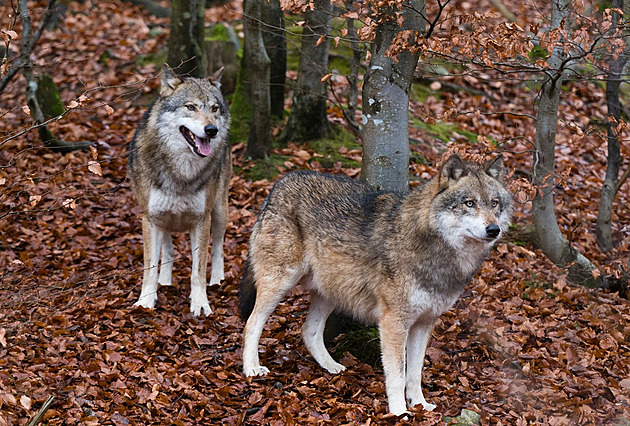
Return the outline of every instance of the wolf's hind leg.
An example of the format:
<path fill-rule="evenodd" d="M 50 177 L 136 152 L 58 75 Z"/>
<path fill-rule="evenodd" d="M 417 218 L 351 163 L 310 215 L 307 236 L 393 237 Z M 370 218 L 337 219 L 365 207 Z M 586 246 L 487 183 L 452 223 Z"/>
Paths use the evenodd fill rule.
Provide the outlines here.
<path fill-rule="evenodd" d="M 225 195 L 217 194 L 217 200 L 212 211 L 212 235 L 211 258 L 211 276 L 209 286 L 219 285 L 224 278 L 224 255 L 223 250 L 224 236 L 226 231 L 228 218 L 228 213 L 227 192 Z"/>
<path fill-rule="evenodd" d="M 407 365 L 406 390 L 407 400 L 411 407 L 421 403 L 425 411 L 433 411 L 437 406 L 427 402 L 424 397 L 421 387 L 422 372 L 426 350 L 433 326 L 433 321 L 430 322 L 417 324 L 412 327 L 409 333 L 407 348 Z"/>
<path fill-rule="evenodd" d="M 142 289 L 138 300 L 134 305 L 153 309 L 157 300 L 158 278 L 158 264 L 160 252 L 160 248 L 166 232 L 153 223 L 145 216 L 142 221 L 144 256 L 144 267 Z"/>
<path fill-rule="evenodd" d="M 324 344 L 324 331 L 327 319 L 334 309 L 334 307 L 315 291 L 310 291 L 310 308 L 306 319 L 302 328 L 302 335 L 304 343 L 311 354 L 320 365 L 332 374 L 336 374 L 346 369 L 344 366 L 336 362 L 331 356 Z"/>
<path fill-rule="evenodd" d="M 269 274 L 264 276 L 256 282 L 257 291 L 256 300 L 253 310 L 245 326 L 244 333 L 243 358 L 243 371 L 246 377 L 268 374 L 269 370 L 265 367 L 260 365 L 258 353 L 259 342 L 265 323 L 276 307 L 289 290 L 297 284 L 302 276 L 303 272 L 292 267 L 290 272 Z"/>
<path fill-rule="evenodd" d="M 158 282 L 159 284 L 164 286 L 168 286 L 172 285 L 172 272 L 174 257 L 174 251 L 172 243 L 172 238 L 170 233 L 166 232 L 163 239 L 162 244 L 160 259 L 160 266 Z"/>

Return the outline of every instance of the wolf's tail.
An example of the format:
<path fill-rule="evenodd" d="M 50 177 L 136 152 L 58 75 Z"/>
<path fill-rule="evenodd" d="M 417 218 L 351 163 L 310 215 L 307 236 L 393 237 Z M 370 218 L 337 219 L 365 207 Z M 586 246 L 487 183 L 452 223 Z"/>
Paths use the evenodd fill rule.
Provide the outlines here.
<path fill-rule="evenodd" d="M 249 257 L 246 262 L 239 290 L 239 306 L 241 317 L 245 322 L 248 319 L 252 312 L 254 307 L 257 293 L 254 278 L 253 269 Z"/>

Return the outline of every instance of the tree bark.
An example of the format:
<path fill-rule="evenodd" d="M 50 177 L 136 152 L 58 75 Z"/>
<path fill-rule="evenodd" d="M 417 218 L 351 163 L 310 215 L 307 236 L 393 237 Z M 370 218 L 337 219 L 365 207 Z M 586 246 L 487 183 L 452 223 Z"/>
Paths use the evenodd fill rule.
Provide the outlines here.
<path fill-rule="evenodd" d="M 609 66 L 606 82 L 606 100 L 608 111 L 607 140 L 608 144 L 607 169 L 602 189 L 595 231 L 597 244 L 603 252 L 609 252 L 613 249 L 612 232 L 612 222 L 613 204 L 616 194 L 619 172 L 622 161 L 617 127 L 620 121 L 621 111 L 621 105 L 619 97 L 619 92 L 623 70 L 628 60 L 627 51 L 621 51 L 616 59 L 612 56 L 610 57 Z M 617 29 L 620 18 L 619 13 L 613 12 L 613 32 Z M 618 9 L 624 9 L 624 0 L 613 0 L 612 7 Z M 613 44 L 611 54 L 615 54 L 615 48 Z"/>
<path fill-rule="evenodd" d="M 264 27 L 262 31 L 264 46 L 270 61 L 270 108 L 271 114 L 282 119 L 284 112 L 284 92 L 286 79 L 287 59 L 287 52 L 284 19 L 284 15 L 279 0 L 262 1 L 262 20 Z"/>
<path fill-rule="evenodd" d="M 415 30 L 418 37 L 425 32 L 425 1 L 403 1 L 403 26 L 399 26 L 395 18 L 383 20 L 376 29 L 376 36 L 371 48 L 371 59 L 364 78 L 362 102 L 363 108 L 363 160 L 361 176 L 366 182 L 378 189 L 404 192 L 408 190 L 409 180 L 408 94 L 419 56 L 419 52 L 412 53 L 408 51 L 399 52 L 396 62 L 386 54 L 391 43 L 401 30 Z M 378 13 L 393 14 L 398 10 L 382 9 Z"/>
<path fill-rule="evenodd" d="M 551 54 L 549 61 L 550 67 L 548 71 L 547 78 L 541 89 L 536 131 L 534 159 L 533 184 L 540 190 L 532 202 L 532 212 L 538 240 L 545 255 L 556 265 L 563 268 L 567 268 L 569 272 L 568 279 L 575 284 L 588 285 L 595 285 L 592 272 L 595 268 L 589 260 L 575 250 L 562 234 L 557 223 L 554 208 L 555 145 L 558 108 L 564 74 L 567 65 L 562 46 L 557 46 Z M 563 23 L 568 22 L 571 9 L 571 0 L 552 0 L 551 28 L 559 28 Z"/>
<path fill-rule="evenodd" d="M 170 30 L 168 42 L 168 52 L 167 63 L 181 75 L 188 75 L 199 78 L 204 77 L 207 67 L 206 59 L 204 49 L 204 36 L 205 0 L 173 0 L 172 5 L 172 12 Z"/>
<path fill-rule="evenodd" d="M 355 135 L 361 137 L 363 129 L 356 120 L 356 115 L 358 100 L 358 81 L 362 51 L 359 45 L 359 40 L 355 26 L 355 19 L 351 18 L 346 18 L 346 23 L 348 31 L 347 37 L 350 41 L 350 46 L 353 54 L 350 60 L 350 74 L 347 78 L 349 86 L 348 95 L 348 107 L 344 112 L 345 118 L 350 128 Z M 352 1 L 346 0 L 346 8 L 351 11 L 352 5 Z"/>
<path fill-rule="evenodd" d="M 249 88 L 251 111 L 250 129 L 247 146 L 247 155 L 254 159 L 265 158 L 269 155 L 270 143 L 270 61 L 265 49 L 261 27 L 263 4 L 266 0 L 245 0 L 243 8 L 245 28 L 244 57 L 246 58 L 249 78 Z"/>
<path fill-rule="evenodd" d="M 331 24 L 332 6 L 329 0 L 314 0 L 314 10 L 307 10 L 303 29 L 297 86 L 289 119 L 282 140 L 286 142 L 292 140 L 301 141 L 320 139 L 329 135 L 330 127 L 327 117 L 326 102 L 327 85 L 320 80 L 328 73 L 329 41 L 325 38 L 329 35 Z"/>

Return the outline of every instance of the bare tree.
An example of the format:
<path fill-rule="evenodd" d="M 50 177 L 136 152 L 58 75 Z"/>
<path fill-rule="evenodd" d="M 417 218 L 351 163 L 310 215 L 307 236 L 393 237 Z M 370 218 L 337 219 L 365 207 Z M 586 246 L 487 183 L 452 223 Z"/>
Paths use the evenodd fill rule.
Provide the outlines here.
<path fill-rule="evenodd" d="M 628 49 L 621 49 L 613 43 L 611 43 L 610 59 L 608 63 L 609 67 L 606 79 L 606 100 L 608 111 L 607 136 L 608 150 L 606 174 L 602 189 L 595 232 L 598 245 L 603 252 L 608 252 L 613 249 L 612 232 L 612 222 L 613 204 L 618 188 L 620 167 L 622 162 L 618 126 L 621 120 L 620 85 L 622 81 L 622 74 L 628 60 Z M 622 18 L 617 11 L 613 11 L 613 26 L 611 30 L 614 38 L 621 38 L 621 33 L 620 25 Z M 612 7 L 618 10 L 624 10 L 624 0 L 613 0 Z"/>
<path fill-rule="evenodd" d="M 270 66 L 271 62 L 265 48 L 263 37 L 262 25 L 263 3 L 268 0 L 244 0 L 245 39 L 244 46 L 244 56 L 248 70 L 249 94 L 251 109 L 250 128 L 247 146 L 247 155 L 255 159 L 268 157 L 270 147 Z"/>
<path fill-rule="evenodd" d="M 329 43 L 327 39 L 330 31 L 332 12 L 332 6 L 329 0 L 315 0 L 313 9 L 307 9 L 303 29 L 297 86 L 288 123 L 282 138 L 285 141 L 293 140 L 302 141 L 322 138 L 329 134 L 330 126 L 327 118 L 326 103 L 327 85 L 321 79 L 328 73 Z"/>
<path fill-rule="evenodd" d="M 379 10 L 379 23 L 376 29 L 376 35 L 371 47 L 371 59 L 364 78 L 362 102 L 363 106 L 363 160 L 361 177 L 377 189 L 391 190 L 403 192 L 408 190 L 409 144 L 408 112 L 409 106 L 409 90 L 419 56 L 419 51 L 413 53 L 408 50 L 400 52 L 395 60 L 388 54 L 391 44 L 401 31 L 408 31 L 412 40 L 407 40 L 411 46 L 417 43 L 413 38 L 421 37 L 425 30 L 425 2 L 417 1 L 402 1 L 402 26 L 397 22 L 395 14 L 400 11 L 395 7 L 386 7 Z"/>
<path fill-rule="evenodd" d="M 284 94 L 286 77 L 287 61 L 286 62 L 287 55 L 286 38 L 283 12 L 279 0 L 271 0 L 262 2 L 262 33 L 266 52 L 270 60 L 270 108 L 271 114 L 282 119 L 284 112 Z"/>
<path fill-rule="evenodd" d="M 205 41 L 204 32 L 205 6 L 205 0 L 173 0 L 170 30 L 168 42 L 168 55 L 167 62 L 172 68 L 177 69 L 177 74 L 186 74 L 200 78 L 205 76 L 207 66 L 204 45 Z"/>
<path fill-rule="evenodd" d="M 571 246 L 570 242 L 565 239 L 558 225 L 554 209 L 554 191 L 556 131 L 558 108 L 561 92 L 561 88 L 570 59 L 560 42 L 550 53 L 549 69 L 541 89 L 537 120 L 534 156 L 534 171 L 533 184 L 540 189 L 532 202 L 533 221 L 536 229 L 536 234 L 542 250 L 553 263 L 569 271 L 569 281 L 582 284 L 593 281 L 592 271 L 596 268 L 591 262 Z M 571 0 L 552 0 L 552 8 L 550 30 L 566 30 L 571 12 Z"/>

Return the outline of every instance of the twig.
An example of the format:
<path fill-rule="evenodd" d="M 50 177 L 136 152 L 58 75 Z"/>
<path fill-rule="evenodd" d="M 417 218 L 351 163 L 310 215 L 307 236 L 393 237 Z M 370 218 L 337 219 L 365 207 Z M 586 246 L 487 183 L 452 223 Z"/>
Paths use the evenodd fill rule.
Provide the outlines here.
<path fill-rule="evenodd" d="M 47 399 L 34 417 L 28 422 L 26 426 L 34 426 L 38 424 L 43 418 L 46 412 L 54 402 L 55 398 L 55 396 L 54 395 L 50 395 Z"/>
<path fill-rule="evenodd" d="M 615 190 L 615 195 L 618 193 L 622 186 L 625 182 L 630 174 L 630 166 L 628 166 L 623 174 L 618 181 Z"/>

